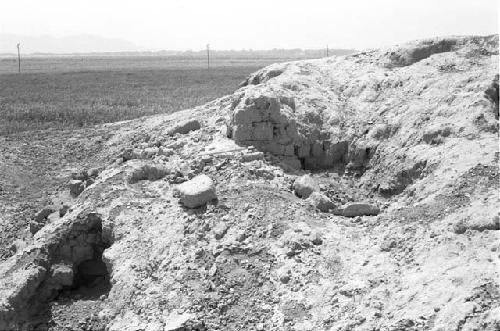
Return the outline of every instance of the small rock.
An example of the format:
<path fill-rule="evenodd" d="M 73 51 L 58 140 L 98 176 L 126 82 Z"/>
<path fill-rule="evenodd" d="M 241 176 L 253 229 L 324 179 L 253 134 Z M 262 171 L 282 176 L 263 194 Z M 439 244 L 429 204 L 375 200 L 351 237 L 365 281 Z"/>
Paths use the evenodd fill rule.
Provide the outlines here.
<path fill-rule="evenodd" d="M 71 266 L 63 264 L 57 264 L 53 266 L 52 267 L 52 275 L 51 280 L 63 286 L 71 286 L 73 283 L 73 270 Z"/>
<path fill-rule="evenodd" d="M 74 180 L 79 180 L 83 181 L 87 179 L 88 177 L 87 171 L 83 171 L 85 170 L 81 171 L 76 171 L 71 173 L 71 178 Z"/>
<path fill-rule="evenodd" d="M 182 122 L 177 124 L 169 130 L 168 134 L 170 135 L 174 135 L 178 133 L 181 134 L 185 134 L 190 132 L 191 131 L 197 130 L 201 128 L 200 122 L 198 120 L 195 119 Z"/>
<path fill-rule="evenodd" d="M 171 174 L 171 170 L 161 164 L 152 164 L 146 163 L 148 164 L 140 164 L 132 170 L 128 178 L 128 183 L 132 184 L 136 183 L 142 180 L 146 180 L 153 181 L 161 179 L 167 175 Z"/>
<path fill-rule="evenodd" d="M 257 160 L 262 160 L 264 156 L 265 155 L 261 152 L 249 152 L 251 153 L 246 153 L 241 156 L 241 162 L 249 162 Z"/>
<path fill-rule="evenodd" d="M 52 206 L 50 206 L 42 209 L 34 218 L 35 222 L 41 223 L 45 223 L 45 222 L 50 214 L 51 214 L 56 211 L 55 210 Z"/>
<path fill-rule="evenodd" d="M 59 210 L 59 217 L 63 217 L 67 212 L 70 207 L 67 205 L 62 205 Z"/>
<path fill-rule="evenodd" d="M 151 158 L 159 153 L 159 148 L 157 147 L 149 147 L 144 149 L 143 154 L 145 158 Z"/>
<path fill-rule="evenodd" d="M 334 203 L 325 195 L 321 193 L 317 192 L 312 192 L 310 196 L 307 199 L 310 204 L 322 212 L 327 212 L 335 207 Z"/>
<path fill-rule="evenodd" d="M 219 240 L 223 238 L 226 233 L 228 229 L 228 227 L 225 222 L 220 222 L 213 228 L 215 239 Z"/>
<path fill-rule="evenodd" d="M 29 229 L 30 233 L 34 235 L 35 234 L 45 225 L 43 223 L 39 223 L 35 221 L 30 221 L 29 225 Z"/>
<path fill-rule="evenodd" d="M 309 197 L 313 192 L 319 192 L 319 187 L 315 180 L 310 176 L 308 175 L 303 175 L 295 180 L 293 186 L 295 193 L 298 197 L 304 198 L 304 199 Z"/>
<path fill-rule="evenodd" d="M 204 164 L 209 164 L 213 162 L 212 156 L 210 155 L 203 155 L 201 158 L 201 162 Z"/>
<path fill-rule="evenodd" d="M 164 319 L 165 324 L 163 330 L 164 331 L 180 331 L 185 330 L 189 327 L 188 324 L 191 324 L 194 320 L 195 315 L 190 313 L 176 314 L 178 313 L 173 313 L 168 316 L 168 317 Z"/>
<path fill-rule="evenodd" d="M 395 240 L 388 238 L 382 242 L 380 246 L 380 250 L 384 252 L 388 252 L 389 251 L 397 246 L 397 242 Z"/>
<path fill-rule="evenodd" d="M 87 179 L 84 183 L 85 188 L 86 188 L 92 185 L 95 181 L 95 179 L 94 178 L 91 178 Z"/>
<path fill-rule="evenodd" d="M 68 184 L 71 196 L 76 197 L 80 195 L 83 191 L 85 187 L 84 181 L 80 180 L 77 180 L 73 179 Z"/>
<path fill-rule="evenodd" d="M 124 150 L 121 156 L 122 156 L 124 162 L 127 161 L 135 159 L 139 159 L 143 158 L 143 151 L 140 149 L 136 148 L 132 149 L 131 148 Z"/>
<path fill-rule="evenodd" d="M 367 203 L 349 203 L 343 210 L 342 214 L 347 217 L 366 216 L 374 216 L 379 214 L 380 210 L 377 206 Z"/>
<path fill-rule="evenodd" d="M 214 184 L 211 178 L 203 174 L 197 176 L 190 180 L 178 185 L 174 190 L 174 193 L 180 197 L 180 203 L 189 208 L 196 208 L 202 206 L 216 198 L 216 194 Z"/>
<path fill-rule="evenodd" d="M 243 242 L 248 236 L 246 232 L 244 230 L 240 230 L 236 233 L 235 238 L 235 240 L 239 242 Z"/>
<path fill-rule="evenodd" d="M 159 155 L 163 155 L 168 157 L 174 154 L 174 150 L 172 148 L 164 147 L 160 147 L 158 153 Z"/>
<path fill-rule="evenodd" d="M 274 177 L 275 176 L 273 168 L 263 167 L 262 168 L 256 169 L 253 171 L 256 176 L 256 177 L 263 178 L 268 180 L 272 180 Z"/>
<path fill-rule="evenodd" d="M 313 231 L 310 236 L 311 241 L 313 245 L 320 245 L 324 242 L 323 241 L 322 237 L 320 233 L 316 231 Z"/>
<path fill-rule="evenodd" d="M 217 272 L 217 264 L 216 266 L 215 262 L 209 270 L 209 276 L 211 277 L 215 276 L 215 275 Z"/>
<path fill-rule="evenodd" d="M 492 230 L 500 230 L 500 216 L 496 215 L 492 217 L 482 217 L 461 219 L 455 222 L 452 227 L 452 231 L 457 234 L 462 234 L 469 230 L 477 231 Z"/>
<path fill-rule="evenodd" d="M 97 168 L 92 168 L 87 171 L 87 176 L 91 178 L 96 178 L 99 174 L 99 169 Z"/>
<path fill-rule="evenodd" d="M 467 228 L 464 222 L 460 220 L 453 224 L 452 229 L 453 232 L 457 234 L 462 234 L 466 232 Z"/>
<path fill-rule="evenodd" d="M 286 284 L 290 281 L 291 277 L 291 271 L 287 268 L 280 268 L 282 269 L 278 269 L 277 274 L 278 274 L 278 278 L 281 283 Z"/>
<path fill-rule="evenodd" d="M 24 241 L 20 239 L 16 239 L 12 244 L 10 248 L 10 251 L 14 253 L 18 252 L 24 249 L 28 244 Z"/>

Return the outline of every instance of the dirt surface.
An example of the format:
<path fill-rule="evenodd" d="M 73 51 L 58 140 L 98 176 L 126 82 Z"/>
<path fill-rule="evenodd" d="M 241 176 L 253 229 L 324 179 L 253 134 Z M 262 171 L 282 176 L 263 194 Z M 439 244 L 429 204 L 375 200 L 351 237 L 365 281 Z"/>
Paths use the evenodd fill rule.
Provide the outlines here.
<path fill-rule="evenodd" d="M 16 239 L 24 239 L 29 237 L 29 223 L 41 209 L 56 202 L 63 202 L 72 198 L 67 193 L 67 183 L 71 172 L 83 168 L 99 166 L 102 160 L 97 156 L 103 149 L 103 142 L 112 134 L 112 130 L 103 127 L 77 130 L 56 130 L 25 132 L 14 135 L 0 137 L 0 259 L 5 259 L 15 252 L 13 244 Z"/>
<path fill-rule="evenodd" d="M 498 105 L 485 92 L 493 86 L 498 67 L 498 36 L 436 39 L 347 56 L 274 65 L 252 75 L 239 91 L 194 109 L 94 128 L 102 143 L 86 142 L 89 168 L 101 164 L 97 172 L 89 170 L 71 177 L 85 189 L 72 201 L 66 216 L 50 215 L 44 227 L 24 239 L 18 251 L 0 263 L 0 326 L 13 329 L 124 330 L 420 330 L 447 331 L 496 330 L 500 329 L 499 256 Z M 198 187 L 190 180 L 203 174 L 210 179 Z M 198 208 L 187 208 L 181 201 L 202 202 Z M 69 171 L 57 174 L 70 180 Z M 183 191 L 176 185 L 187 182 Z"/>

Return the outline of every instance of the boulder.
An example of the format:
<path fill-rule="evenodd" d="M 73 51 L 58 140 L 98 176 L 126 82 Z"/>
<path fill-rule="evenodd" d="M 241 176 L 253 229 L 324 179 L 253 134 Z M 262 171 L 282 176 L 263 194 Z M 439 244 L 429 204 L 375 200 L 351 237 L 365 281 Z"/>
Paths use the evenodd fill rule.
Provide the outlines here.
<path fill-rule="evenodd" d="M 179 202 L 188 208 L 196 208 L 204 205 L 214 199 L 216 199 L 215 187 L 212 179 L 207 176 L 203 174 L 197 176 L 190 180 L 178 185 L 174 190 L 174 193 L 180 198 Z"/>
<path fill-rule="evenodd" d="M 367 203 L 350 203 L 344 208 L 343 209 L 342 215 L 347 217 L 366 216 L 374 216 L 379 214 L 380 210 L 376 205 L 374 205 Z"/>
<path fill-rule="evenodd" d="M 194 119 L 193 120 L 189 120 L 181 122 L 172 127 L 168 132 L 169 135 L 174 135 L 178 133 L 181 134 L 185 134 L 195 130 L 197 130 L 201 128 L 200 122 L 198 120 Z"/>
<path fill-rule="evenodd" d="M 316 182 L 311 176 L 307 175 L 303 175 L 295 180 L 293 186 L 295 193 L 298 197 L 304 198 L 304 199 L 309 197 L 313 192 L 319 192 L 319 186 Z"/>
<path fill-rule="evenodd" d="M 334 203 L 325 195 L 319 192 L 312 192 L 310 196 L 307 199 L 311 205 L 315 207 L 317 209 L 322 212 L 327 212 L 335 207 Z"/>

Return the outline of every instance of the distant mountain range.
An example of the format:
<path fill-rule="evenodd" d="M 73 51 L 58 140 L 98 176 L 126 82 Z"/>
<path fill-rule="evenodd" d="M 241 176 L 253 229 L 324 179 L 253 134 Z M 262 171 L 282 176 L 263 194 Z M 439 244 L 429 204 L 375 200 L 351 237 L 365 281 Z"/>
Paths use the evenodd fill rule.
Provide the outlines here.
<path fill-rule="evenodd" d="M 17 43 L 21 42 L 21 50 L 22 54 L 36 56 L 67 55 L 84 55 L 137 56 L 156 56 L 187 57 L 198 58 L 206 56 L 206 50 L 192 51 L 165 50 L 153 51 L 149 51 L 144 48 L 127 41 L 117 39 L 113 39 L 90 35 L 84 35 L 63 37 L 59 38 L 47 35 L 39 36 L 29 36 L 9 34 L 0 34 L 0 56 L 8 56 L 15 55 L 17 51 L 16 47 Z M 324 57 L 326 54 L 326 49 L 288 49 L 250 50 L 211 50 L 211 54 L 220 58 L 286 58 L 295 59 Z M 346 55 L 356 51 L 352 49 L 329 49 L 329 55 Z"/>
<path fill-rule="evenodd" d="M 47 35 L 35 36 L 31 36 L 8 34 L 0 34 L 0 53 L 17 53 L 16 43 L 21 43 L 21 51 L 25 54 L 42 53 L 57 54 L 101 52 L 128 51 L 140 51 L 145 49 L 128 41 L 116 39 L 106 38 L 90 35 L 82 35 L 62 37 L 59 38 Z"/>

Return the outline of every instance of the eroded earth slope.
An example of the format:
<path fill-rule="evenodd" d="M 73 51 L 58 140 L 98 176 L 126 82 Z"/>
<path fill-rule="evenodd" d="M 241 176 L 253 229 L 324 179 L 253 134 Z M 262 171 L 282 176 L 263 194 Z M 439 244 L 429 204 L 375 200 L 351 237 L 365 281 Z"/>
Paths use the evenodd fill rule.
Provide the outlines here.
<path fill-rule="evenodd" d="M 103 330 L 494 330 L 500 329 L 499 255 L 498 100 L 498 36 L 439 38 L 345 56 L 272 65 L 250 76 L 235 93 L 191 110 L 110 125 L 99 152 L 99 168 L 73 175 L 71 206 L 61 218 L 56 212 L 42 217 L 40 229 L 34 229 L 13 255 L 0 264 L 0 329 Z"/>

